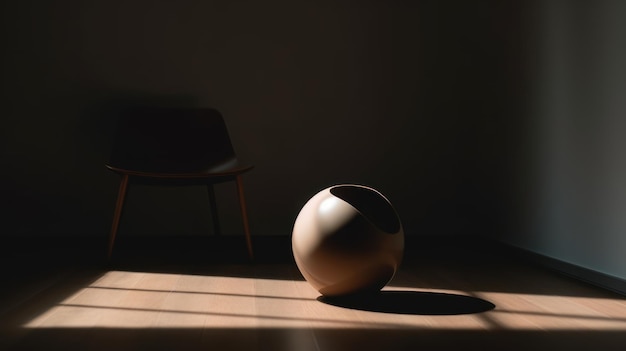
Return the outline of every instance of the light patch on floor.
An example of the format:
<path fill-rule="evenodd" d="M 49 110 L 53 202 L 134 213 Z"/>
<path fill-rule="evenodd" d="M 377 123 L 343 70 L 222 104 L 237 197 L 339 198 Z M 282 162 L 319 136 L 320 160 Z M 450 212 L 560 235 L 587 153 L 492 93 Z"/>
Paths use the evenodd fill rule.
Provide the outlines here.
<path fill-rule="evenodd" d="M 319 294 L 306 281 L 236 277 L 171 274 L 117 271 L 110 271 L 25 324 L 25 328 L 328 328 L 389 329 L 408 328 L 474 330 L 501 329 L 530 330 L 626 330 L 626 304 L 623 300 L 602 298 L 506 293 L 499 292 L 416 289 L 388 286 L 387 290 L 433 292 L 473 296 L 492 302 L 497 308 L 483 313 L 456 315 L 419 315 L 384 313 L 350 309 L 324 304 L 317 300 Z"/>

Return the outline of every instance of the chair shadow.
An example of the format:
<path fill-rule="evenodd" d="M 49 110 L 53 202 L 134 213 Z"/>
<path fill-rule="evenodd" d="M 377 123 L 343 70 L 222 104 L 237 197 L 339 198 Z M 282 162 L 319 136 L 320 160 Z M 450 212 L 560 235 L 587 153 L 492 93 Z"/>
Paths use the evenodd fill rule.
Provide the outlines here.
<path fill-rule="evenodd" d="M 479 298 L 463 295 L 433 292 L 403 291 L 382 291 L 372 294 L 335 297 L 320 296 L 316 299 L 323 303 L 339 307 L 368 311 L 377 312 L 399 314 L 424 315 L 454 315 L 471 314 L 485 312 L 493 309 L 496 307 L 493 303 Z"/>

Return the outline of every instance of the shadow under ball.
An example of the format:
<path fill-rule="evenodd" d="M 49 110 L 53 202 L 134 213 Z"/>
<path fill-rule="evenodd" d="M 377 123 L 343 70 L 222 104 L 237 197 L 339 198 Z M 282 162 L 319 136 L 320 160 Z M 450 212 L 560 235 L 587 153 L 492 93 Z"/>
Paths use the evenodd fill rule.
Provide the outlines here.
<path fill-rule="evenodd" d="M 399 217 L 391 204 L 380 192 L 367 186 L 346 184 L 333 186 L 321 191 L 311 198 L 302 208 L 295 221 L 292 237 L 292 249 L 297 266 L 306 280 L 324 296 L 336 296 L 374 292 L 379 291 L 392 279 L 402 260 L 404 248 L 404 233 Z"/>

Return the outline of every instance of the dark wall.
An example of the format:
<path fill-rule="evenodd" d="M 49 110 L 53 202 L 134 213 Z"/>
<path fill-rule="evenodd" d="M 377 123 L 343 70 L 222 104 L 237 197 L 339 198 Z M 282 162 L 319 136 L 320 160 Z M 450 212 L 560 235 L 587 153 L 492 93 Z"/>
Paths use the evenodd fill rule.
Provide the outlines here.
<path fill-rule="evenodd" d="M 518 96 L 524 128 L 519 129 L 522 142 L 518 149 L 511 195 L 515 215 L 507 220 L 507 229 L 497 233 L 495 237 L 508 243 L 563 261 L 622 279 L 626 279 L 626 160 L 626 102 L 626 2 L 617 0 L 600 0 L 596 1 L 534 1 L 526 3 L 520 28 L 525 49 L 521 53 L 519 64 L 526 73 L 525 83 Z"/>
<path fill-rule="evenodd" d="M 482 234 L 498 230 L 507 214 L 506 192 L 520 121 L 513 97 L 523 79 L 517 62 L 519 17 L 516 6 L 494 1 L 203 1 L 6 1 L 2 6 L 2 111 L 1 146 L 2 227 L 4 235 L 107 235 L 116 194 L 117 177 L 104 168 L 118 110 L 134 103 L 216 107 L 223 112 L 238 154 L 258 167 L 245 177 L 253 234 L 289 235 L 294 219 L 304 202 L 322 188 L 338 183 L 361 183 L 377 188 L 394 203 L 409 235 Z M 202 189 L 169 189 L 135 188 L 130 192 L 122 232 L 137 234 L 203 234 L 211 229 L 205 194 Z M 233 186 L 223 185 L 218 190 L 225 233 L 241 233 Z"/>

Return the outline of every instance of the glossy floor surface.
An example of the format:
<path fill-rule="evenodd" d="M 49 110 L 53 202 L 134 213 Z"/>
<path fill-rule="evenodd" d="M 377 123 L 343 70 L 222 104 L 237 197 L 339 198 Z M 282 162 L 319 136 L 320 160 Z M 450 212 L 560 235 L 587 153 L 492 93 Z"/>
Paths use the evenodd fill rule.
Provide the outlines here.
<path fill-rule="evenodd" d="M 14 254 L 13 269 L 7 269 L 7 285 L 2 288 L 0 346 L 1 350 L 189 350 L 450 350 L 463 349 L 500 350 L 623 350 L 626 343 L 626 300 L 623 296 L 588 285 L 533 265 L 497 246 L 438 243 L 425 244 L 407 252 L 401 269 L 387 287 L 378 295 L 326 300 L 303 279 L 288 253 L 286 244 L 259 246 L 258 262 L 249 263 L 235 255 L 214 255 L 210 259 L 199 253 L 197 244 L 188 254 L 183 250 L 174 255 L 172 250 L 134 251 L 131 245 L 107 264 L 79 256 L 56 260 L 40 252 Z"/>

